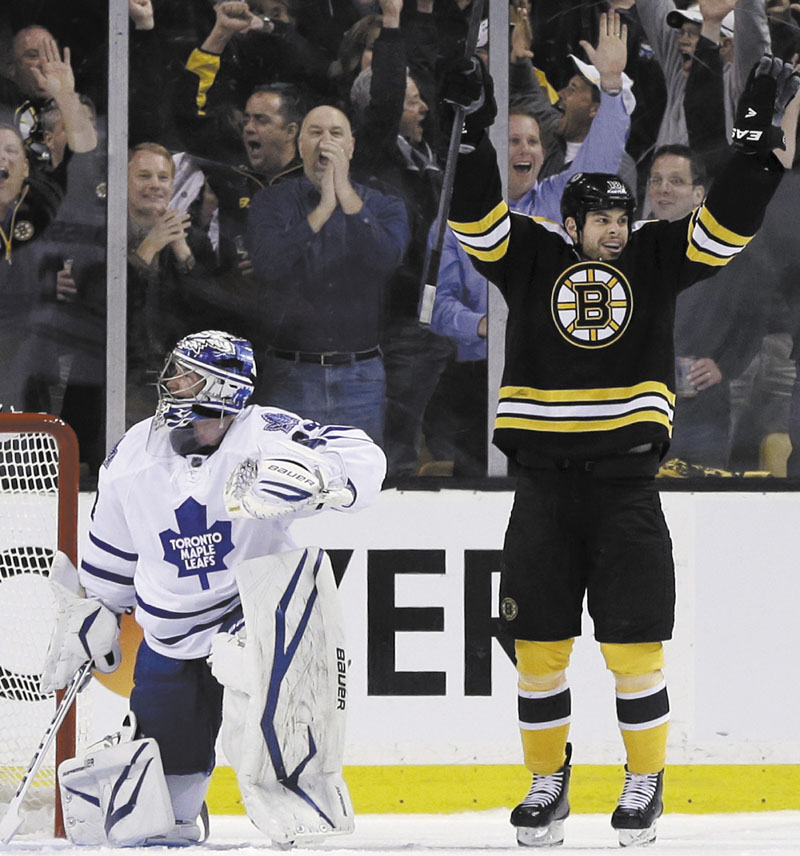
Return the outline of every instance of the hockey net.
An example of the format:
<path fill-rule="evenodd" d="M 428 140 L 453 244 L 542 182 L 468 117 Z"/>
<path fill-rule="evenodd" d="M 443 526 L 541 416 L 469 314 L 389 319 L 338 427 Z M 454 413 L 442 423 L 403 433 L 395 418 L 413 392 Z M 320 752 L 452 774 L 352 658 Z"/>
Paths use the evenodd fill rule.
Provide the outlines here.
<path fill-rule="evenodd" d="M 37 586 L 4 583 L 21 575 L 47 576 L 56 550 L 64 551 L 74 564 L 77 558 L 78 445 L 73 431 L 59 419 L 45 414 L 0 414 L 0 817 L 14 795 L 55 710 L 56 696 L 40 692 L 39 676 L 51 629 L 53 606 L 32 595 Z M 62 760 L 75 755 L 76 733 L 76 712 L 74 708 L 59 731 L 55 747 L 51 749 L 22 806 L 24 821 L 20 831 L 64 835 L 56 778 L 56 766 Z"/>

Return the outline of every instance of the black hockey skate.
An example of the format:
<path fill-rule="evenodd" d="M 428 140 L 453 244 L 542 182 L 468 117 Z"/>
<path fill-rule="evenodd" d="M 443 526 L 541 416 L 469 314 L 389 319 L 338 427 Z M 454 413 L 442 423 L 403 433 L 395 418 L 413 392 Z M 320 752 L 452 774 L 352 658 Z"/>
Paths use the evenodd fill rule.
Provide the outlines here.
<path fill-rule="evenodd" d="M 564 839 L 563 822 L 570 812 L 568 793 L 571 770 L 570 762 L 572 750 L 571 743 L 566 745 L 566 756 L 564 764 L 558 771 L 549 775 L 534 774 L 530 790 L 525 798 L 512 812 L 510 820 L 512 825 L 517 828 L 517 843 L 522 846 L 553 846 L 562 844 Z"/>
<path fill-rule="evenodd" d="M 663 770 L 656 774 L 631 774 L 626 767 L 625 782 L 618 804 L 611 818 L 611 826 L 618 831 L 620 845 L 624 847 L 647 845 L 656 839 L 656 822 L 663 812 Z"/>

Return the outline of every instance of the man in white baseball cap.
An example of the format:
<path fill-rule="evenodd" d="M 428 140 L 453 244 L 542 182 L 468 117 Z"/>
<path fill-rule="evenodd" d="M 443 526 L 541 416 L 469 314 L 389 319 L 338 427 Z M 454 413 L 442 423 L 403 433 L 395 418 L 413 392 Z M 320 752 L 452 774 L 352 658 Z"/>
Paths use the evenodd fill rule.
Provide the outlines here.
<path fill-rule="evenodd" d="M 730 134 L 735 107 L 751 69 L 763 54 L 771 51 L 764 0 L 720 0 L 695 4 L 684 10 L 678 10 L 672 0 L 640 0 L 636 4 L 639 19 L 664 75 L 667 92 L 667 100 L 655 147 L 667 144 L 690 144 L 684 105 L 690 71 L 707 71 L 722 61 L 724 126 L 719 122 L 719 145 L 724 145 Z M 702 84 L 709 87 L 708 98 L 719 99 L 718 90 L 712 76 Z M 693 97 L 694 102 L 702 102 L 704 97 L 696 88 Z M 720 105 L 710 102 L 709 121 Z M 709 139 L 710 128 L 694 128 Z"/>
<path fill-rule="evenodd" d="M 705 21 L 698 2 L 689 6 L 686 10 L 675 9 L 669 12 L 666 17 L 667 23 L 672 27 L 676 29 L 681 29 L 685 23 L 695 24 L 701 29 Z M 734 13 L 730 11 L 722 19 L 720 25 L 721 35 L 725 38 L 732 38 L 734 33 Z M 700 31 L 698 28 L 698 35 Z"/>

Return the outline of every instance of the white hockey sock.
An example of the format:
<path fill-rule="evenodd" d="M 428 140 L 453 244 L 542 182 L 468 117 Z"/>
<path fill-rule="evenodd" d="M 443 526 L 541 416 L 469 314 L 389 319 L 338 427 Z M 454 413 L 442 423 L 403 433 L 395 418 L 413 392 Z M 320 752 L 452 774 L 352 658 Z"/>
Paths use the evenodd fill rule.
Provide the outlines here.
<path fill-rule="evenodd" d="M 166 775 L 166 781 L 176 821 L 187 821 L 194 822 L 200 814 L 210 782 L 210 776 L 203 773 L 196 773 L 184 775 Z"/>

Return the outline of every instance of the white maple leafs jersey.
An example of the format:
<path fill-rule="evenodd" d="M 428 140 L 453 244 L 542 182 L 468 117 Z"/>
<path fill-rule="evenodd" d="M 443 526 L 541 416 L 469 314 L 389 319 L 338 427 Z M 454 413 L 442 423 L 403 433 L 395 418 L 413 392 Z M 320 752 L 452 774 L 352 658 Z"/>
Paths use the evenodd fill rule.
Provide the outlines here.
<path fill-rule="evenodd" d="M 134 608 L 146 642 L 156 652 L 183 660 L 209 655 L 212 637 L 227 622 L 240 616 L 240 602 L 233 569 L 242 560 L 296 548 L 288 530 L 292 516 L 271 520 L 229 517 L 224 506 L 224 488 L 229 475 L 242 460 L 286 453 L 286 442 L 299 439 L 318 452 L 334 451 L 344 467 L 346 479 L 355 492 L 354 504 L 340 511 L 356 511 L 370 504 L 378 495 L 387 467 L 383 452 L 360 428 L 323 426 L 277 408 L 249 406 L 234 421 L 214 454 L 179 456 L 170 450 L 167 432 L 156 432 L 163 449 L 148 442 L 152 418 L 134 425 L 115 446 L 101 468 L 91 526 L 78 573 L 88 596 L 95 597 L 117 613 Z"/>

